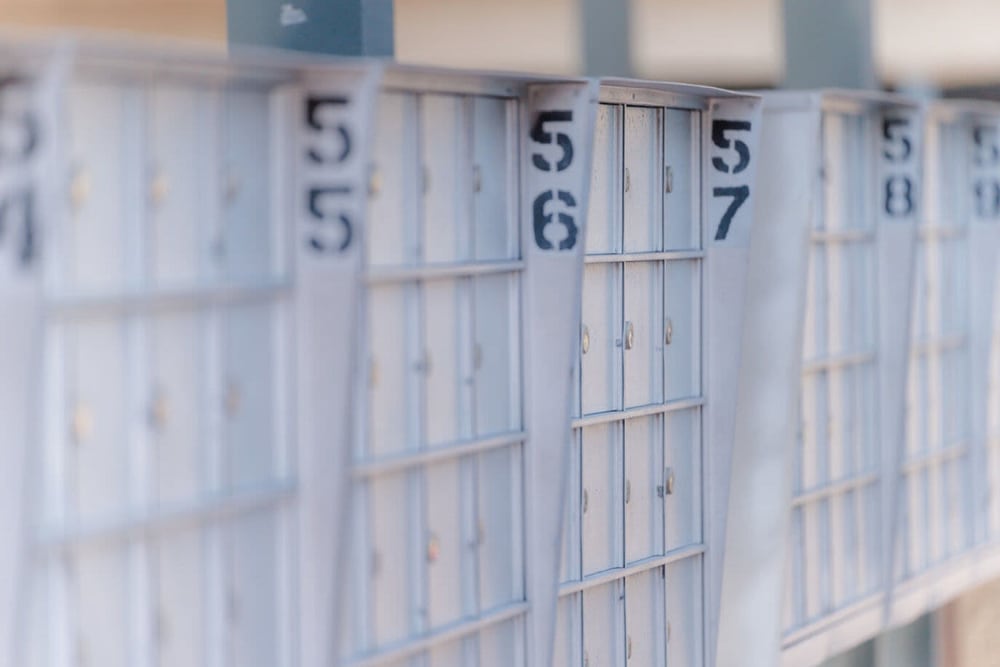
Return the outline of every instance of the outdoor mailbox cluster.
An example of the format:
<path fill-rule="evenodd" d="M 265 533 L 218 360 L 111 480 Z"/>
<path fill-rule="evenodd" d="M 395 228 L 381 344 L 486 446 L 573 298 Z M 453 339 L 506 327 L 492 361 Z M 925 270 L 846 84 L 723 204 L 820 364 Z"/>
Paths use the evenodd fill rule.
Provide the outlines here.
<path fill-rule="evenodd" d="M 1000 398 L 995 271 L 1000 211 L 1000 111 L 993 106 L 836 91 L 751 95 L 689 85 L 498 74 L 282 54 L 230 58 L 184 49 L 7 39 L 0 46 L 0 410 L 4 462 L 0 476 L 0 663 L 43 667 L 160 665 L 466 667 L 613 667 L 811 664 L 935 606 L 998 569 Z"/>

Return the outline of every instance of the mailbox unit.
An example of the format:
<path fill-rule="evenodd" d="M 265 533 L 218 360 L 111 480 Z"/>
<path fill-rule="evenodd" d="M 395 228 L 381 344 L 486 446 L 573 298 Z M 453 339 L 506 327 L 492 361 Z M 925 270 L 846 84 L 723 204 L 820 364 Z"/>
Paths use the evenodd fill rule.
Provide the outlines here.
<path fill-rule="evenodd" d="M 554 623 L 563 477 L 568 448 L 571 388 L 596 93 L 593 82 L 389 66 L 379 90 L 364 267 L 363 371 L 356 380 L 359 427 L 348 470 L 353 519 L 340 652 L 344 665 L 516 666 L 549 664 Z"/>
<path fill-rule="evenodd" d="M 732 344 L 741 327 L 747 247 L 750 238 L 760 99 L 710 88 L 621 80 L 603 80 L 597 117 L 583 284 L 583 300 L 562 570 L 554 666 L 710 665 L 725 519 L 725 502 L 740 346 Z"/>
<path fill-rule="evenodd" d="M 765 93 L 762 193 L 757 216 L 778 220 L 790 233 L 775 240 L 806 252 L 807 262 L 790 262 L 788 275 L 770 274 L 770 282 L 754 282 L 754 289 L 806 290 L 783 299 L 784 310 L 769 312 L 779 340 L 798 343 L 800 386 L 797 410 L 782 421 L 798 424 L 797 433 L 765 425 L 758 434 L 778 436 L 791 472 L 791 490 L 767 466 L 780 446 L 753 441 L 754 431 L 744 433 L 753 447 L 769 454 L 740 473 L 756 480 L 767 469 L 774 488 L 757 492 L 752 500 L 766 514 L 757 520 L 781 542 L 780 520 L 768 519 L 777 508 L 787 507 L 786 493 L 792 493 L 783 588 L 773 566 L 761 561 L 742 576 L 769 583 L 740 590 L 754 590 L 769 610 L 774 596 L 784 589 L 783 664 L 812 665 L 877 633 L 883 627 L 891 563 L 882 556 L 892 549 L 890 499 L 895 497 L 895 455 L 903 434 L 903 395 L 908 357 L 910 287 L 921 192 L 921 116 L 919 107 L 902 98 L 876 93 L 824 91 L 812 93 Z M 765 635 L 773 634 L 772 617 L 765 613 L 756 622 L 745 612 L 742 621 Z M 791 315 L 795 306 L 796 332 L 776 320 Z M 770 248 L 754 247 L 755 256 L 765 257 Z M 762 322 L 754 321 L 754 330 L 763 330 Z M 780 369 L 790 361 L 781 357 Z"/>
<path fill-rule="evenodd" d="M 911 355 L 906 397 L 907 413 L 905 445 L 897 461 L 901 495 L 895 500 L 899 531 L 892 621 L 901 623 L 943 604 L 950 598 L 996 571 L 996 554 L 990 538 L 990 496 L 995 494 L 995 475 L 991 475 L 987 412 L 989 400 L 991 335 L 1000 219 L 1000 106 L 984 102 L 940 101 L 926 105 L 925 178 L 925 205 L 921 219 L 913 295 Z"/>
<path fill-rule="evenodd" d="M 359 62 L 347 65 L 277 57 L 253 62 L 191 51 L 70 42 L 4 43 L 0 50 L 0 99 L 2 252 L 0 290 L 6 340 L 0 363 L 4 422 L 2 626 L 3 663 L 53 667 L 76 665 L 299 665 L 299 582 L 319 556 L 296 524 L 316 525 L 313 481 L 299 474 L 299 462 L 315 462 L 349 438 L 349 371 L 355 341 L 360 252 L 345 241 L 339 215 L 360 226 L 367 180 L 364 127 L 376 67 Z M 296 352 L 327 374 L 320 435 L 297 426 L 296 411 L 309 409 L 311 384 L 298 388 Z M 318 107 L 333 97 L 344 110 L 337 133 L 352 140 L 352 155 L 330 154 Z M 343 347 L 324 353 L 304 331 L 339 332 Z M 316 294 L 338 320 L 324 331 L 317 324 Z M 342 195 L 336 208 L 328 187 Z"/>

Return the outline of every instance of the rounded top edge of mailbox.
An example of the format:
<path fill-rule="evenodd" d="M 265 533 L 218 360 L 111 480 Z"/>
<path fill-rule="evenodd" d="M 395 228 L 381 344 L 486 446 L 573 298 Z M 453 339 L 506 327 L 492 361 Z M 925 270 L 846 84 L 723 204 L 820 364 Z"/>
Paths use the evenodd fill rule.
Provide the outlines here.
<path fill-rule="evenodd" d="M 736 99 L 760 99 L 761 95 L 756 91 L 740 91 L 722 88 L 708 85 L 629 78 L 607 77 L 599 79 L 602 88 L 633 89 L 705 98 Z"/>
<path fill-rule="evenodd" d="M 766 90 L 754 91 L 762 96 L 765 109 L 811 109 L 820 110 L 833 106 L 848 105 L 873 108 L 898 108 L 919 110 L 924 103 L 921 99 L 903 94 L 885 91 L 835 88 L 828 89 L 778 90 Z"/>
<path fill-rule="evenodd" d="M 929 117 L 936 120 L 952 120 L 964 117 L 990 120 L 994 122 L 1000 122 L 1000 101 L 981 99 L 959 98 L 937 98 L 926 101 L 926 108 Z"/>

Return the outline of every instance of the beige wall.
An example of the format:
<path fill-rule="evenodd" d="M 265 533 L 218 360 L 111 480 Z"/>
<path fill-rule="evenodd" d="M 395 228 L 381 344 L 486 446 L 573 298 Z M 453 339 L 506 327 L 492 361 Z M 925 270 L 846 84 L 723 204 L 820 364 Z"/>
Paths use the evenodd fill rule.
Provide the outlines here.
<path fill-rule="evenodd" d="M 226 38 L 225 0 L 0 0 L 0 24 L 5 26 L 68 27 L 102 30 L 119 30 L 173 37 L 221 42 Z"/>
<path fill-rule="evenodd" d="M 577 0 L 396 0 L 397 53 L 403 61 L 561 73 L 577 72 L 581 68 Z M 633 56 L 638 76 L 740 85 L 763 85 L 780 81 L 783 70 L 781 0 L 632 0 Z M 875 0 L 875 55 L 884 79 L 891 83 L 926 82 L 949 85 L 1000 82 L 1000 0 Z M 225 0 L 0 0 L 0 24 L 80 27 L 130 31 L 220 42 L 225 41 Z"/>

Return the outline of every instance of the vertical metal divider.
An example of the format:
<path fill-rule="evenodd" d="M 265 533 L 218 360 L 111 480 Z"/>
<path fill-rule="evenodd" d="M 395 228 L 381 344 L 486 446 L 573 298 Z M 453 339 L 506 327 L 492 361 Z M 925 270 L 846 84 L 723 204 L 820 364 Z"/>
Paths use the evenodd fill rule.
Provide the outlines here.
<path fill-rule="evenodd" d="M 2 116 L 0 124 L 21 139 L 22 151 L 0 164 L 0 213 L 4 220 L 4 232 L 0 237 L 0 309 L 4 317 L 3 344 L 0 348 L 0 420 L 4 425 L 5 462 L 0 471 L 0 658 L 6 664 L 21 664 L 26 656 L 34 579 L 31 566 L 37 523 L 31 519 L 44 502 L 40 474 L 40 442 L 44 433 L 44 393 L 43 360 L 46 349 L 44 293 L 48 267 L 46 263 L 54 220 L 64 216 L 63 204 L 54 185 L 59 179 L 46 178 L 62 164 L 60 125 L 66 82 L 66 69 L 73 54 L 58 48 L 47 53 L 39 72 L 22 72 L 0 85 L 0 104 L 5 108 L 18 92 L 17 87 L 34 85 L 35 90 L 26 91 L 30 102 L 22 113 Z"/>
<path fill-rule="evenodd" d="M 911 321 L 919 220 L 927 213 L 923 209 L 923 132 L 926 110 L 916 105 L 912 107 L 886 107 L 880 115 L 881 139 L 877 147 L 877 164 L 878 210 L 876 235 L 878 303 L 878 345 L 877 349 L 880 411 L 879 420 L 881 450 L 882 558 L 882 624 L 888 624 L 893 614 L 896 554 L 899 531 L 897 525 L 902 503 L 898 492 L 901 467 L 905 454 L 906 422 L 905 407 L 912 342 Z"/>
<path fill-rule="evenodd" d="M 993 335 L 993 322 L 996 287 L 996 270 L 1000 247 L 1000 155 L 991 152 L 989 162 L 982 159 L 972 142 L 986 142 L 991 134 L 994 142 L 1000 141 L 1000 126 L 994 117 L 991 123 L 981 123 L 978 118 L 971 130 L 970 145 L 975 176 L 970 179 L 968 197 L 978 195 L 981 203 L 985 197 L 994 196 L 994 209 L 990 210 L 973 202 L 968 228 L 970 290 L 969 315 L 970 342 L 970 389 L 972 429 L 970 433 L 972 488 L 972 505 L 969 509 L 973 520 L 973 532 L 969 549 L 973 550 L 988 542 L 989 509 L 991 493 L 989 475 L 989 436 L 990 358 Z M 993 143 L 994 150 L 1000 145 Z"/>
<path fill-rule="evenodd" d="M 547 667 L 553 658 L 567 470 L 571 448 L 571 405 L 581 312 L 584 241 L 599 82 L 585 81 L 529 85 L 521 117 L 521 244 L 525 267 L 523 275 L 522 326 L 524 382 L 524 422 L 528 438 L 525 448 L 526 599 L 529 605 L 527 635 L 528 667 Z"/>
<path fill-rule="evenodd" d="M 704 394 L 702 450 L 705 486 L 702 490 L 705 542 L 710 545 L 702 564 L 704 599 L 703 653 L 707 664 L 713 664 L 721 596 L 721 580 L 724 567 L 726 524 L 737 409 L 738 381 L 741 359 L 747 277 L 754 213 L 761 116 L 761 99 L 752 96 L 714 98 L 703 117 L 702 134 L 703 149 L 702 234 L 705 259 L 703 266 L 703 362 Z"/>
<path fill-rule="evenodd" d="M 722 667 L 768 667 L 779 664 L 787 572 L 794 565 L 787 560 L 791 514 L 792 472 L 798 429 L 803 340 L 812 219 L 818 206 L 813 185 L 821 163 L 821 127 L 819 110 L 770 109 L 766 96 L 762 118 L 754 225 L 746 283 L 747 292 L 731 471 L 727 516 L 726 545 L 730 557 L 725 560 L 722 575 L 715 665 Z M 789 168 L 800 161 L 802 169 Z"/>
<path fill-rule="evenodd" d="M 298 521 L 299 627 L 300 657 L 302 666 L 315 667 L 337 664 L 341 605 L 349 548 L 351 464 L 355 431 L 361 418 L 353 388 L 356 374 L 363 371 L 357 350 L 364 335 L 361 325 L 361 286 L 364 246 L 364 227 L 376 99 L 383 69 L 378 63 L 320 67 L 304 72 L 303 78 L 284 100 L 286 145 L 282 156 L 295 176 L 291 201 L 294 298 L 292 323 L 295 354 L 295 390 L 298 481 L 300 504 Z"/>
<path fill-rule="evenodd" d="M 154 316 L 140 310 L 122 314 L 120 323 L 124 331 L 125 385 L 128 389 L 128 397 L 124 412 L 125 454 L 129 477 L 122 515 L 149 516 L 158 510 L 157 473 L 160 463 L 157 457 L 159 445 L 148 421 L 154 379 L 151 372 L 151 321 Z M 140 168 L 127 176 L 135 181 L 123 187 L 124 212 L 121 245 L 125 254 L 124 290 L 141 293 L 152 288 L 154 267 L 152 261 L 151 207 L 148 199 L 146 181 L 151 155 L 151 116 L 156 113 L 151 100 L 152 81 L 141 76 L 138 85 L 127 93 L 126 121 L 120 131 L 129 135 L 125 142 Z M 158 535 L 151 531 L 135 539 L 124 541 L 122 545 L 128 569 L 126 588 L 127 604 L 130 608 L 131 626 L 125 629 L 127 656 L 139 667 L 156 663 L 157 640 L 154 627 L 162 622 L 156 582 L 159 575 Z"/>

